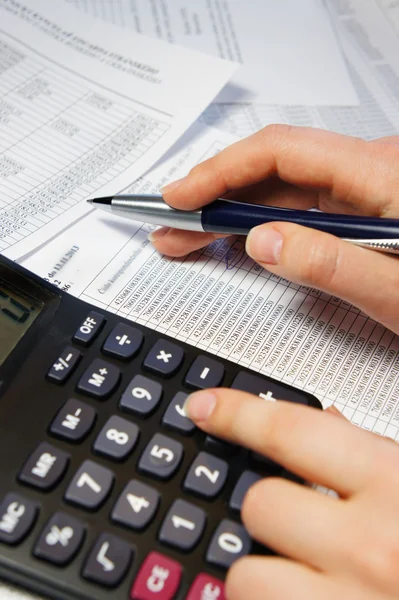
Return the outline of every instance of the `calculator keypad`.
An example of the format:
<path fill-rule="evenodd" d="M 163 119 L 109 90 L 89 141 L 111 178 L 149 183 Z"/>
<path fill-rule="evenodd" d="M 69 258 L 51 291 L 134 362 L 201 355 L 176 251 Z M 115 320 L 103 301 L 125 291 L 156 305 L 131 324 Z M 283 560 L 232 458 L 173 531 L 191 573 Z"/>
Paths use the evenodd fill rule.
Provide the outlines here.
<path fill-rule="evenodd" d="M 37 557 L 57 565 L 64 565 L 70 562 L 78 550 L 83 541 L 85 530 L 85 526 L 81 521 L 62 512 L 57 512 L 46 524 L 39 537 L 34 548 L 33 553 Z"/>
<path fill-rule="evenodd" d="M 94 443 L 93 448 L 95 452 L 115 460 L 121 460 L 126 458 L 132 451 L 138 441 L 139 433 L 139 429 L 137 425 L 121 417 L 115 415 L 110 417 L 98 435 Z"/>
<path fill-rule="evenodd" d="M 79 442 L 88 434 L 94 424 L 96 417 L 96 412 L 92 407 L 82 401 L 71 398 L 64 405 L 54 419 L 50 427 L 50 432 L 55 436 L 70 441 Z"/>
<path fill-rule="evenodd" d="M 140 375 L 135 375 L 124 392 L 120 400 L 119 407 L 123 410 L 134 413 L 141 416 L 147 416 L 155 410 L 161 399 L 163 391 L 161 384 L 147 377 Z"/>
<path fill-rule="evenodd" d="M 144 561 L 133 585 L 130 596 L 131 600 L 173 600 L 176 592 L 179 586 L 182 574 L 182 568 L 179 563 L 158 552 L 151 552 Z"/>
<path fill-rule="evenodd" d="M 184 353 L 181 347 L 165 339 L 159 339 L 154 345 L 144 360 L 144 368 L 145 368 L 159 375 L 170 376 L 181 366 L 184 357 Z"/>
<path fill-rule="evenodd" d="M 137 480 L 131 480 L 124 489 L 119 497 L 111 515 L 112 520 L 118 523 L 137 530 L 144 529 L 151 521 L 155 515 L 160 502 L 160 494 L 153 488 Z"/>
<path fill-rule="evenodd" d="M 96 583 L 110 587 L 115 587 L 121 580 L 124 576 L 132 560 L 133 550 L 126 542 L 115 536 L 107 533 L 104 533 L 99 536 L 91 550 L 84 566 L 82 573 L 83 577 Z"/>
<path fill-rule="evenodd" d="M 28 484 L 41 489 L 49 489 L 56 485 L 66 471 L 70 456 L 69 454 L 43 441 L 30 456 L 20 472 L 18 477 L 21 482 Z"/>
<path fill-rule="evenodd" d="M 169 437 L 159 434 L 155 434 L 142 455 L 138 464 L 138 469 L 154 477 L 162 479 L 169 479 L 175 472 L 179 466 L 183 456 L 183 445 Z"/>
<path fill-rule="evenodd" d="M 112 487 L 114 480 L 114 475 L 110 470 L 90 460 L 86 460 L 78 470 L 68 487 L 64 498 L 69 502 L 76 504 L 84 508 L 93 510 L 98 508 L 104 502 Z"/>
<path fill-rule="evenodd" d="M 0 541 L 11 545 L 19 543 L 28 533 L 33 526 L 38 514 L 38 504 L 16 493 L 8 493 L 0 506 Z"/>
<path fill-rule="evenodd" d="M 206 555 L 206 560 L 210 563 L 218 566 L 227 569 L 232 565 L 235 560 L 250 553 L 252 543 L 248 534 L 243 526 L 229 519 L 223 519 L 214 534 Z"/>
<path fill-rule="evenodd" d="M 246 530 L 238 521 L 244 498 L 249 488 L 264 475 L 272 474 L 271 461 L 220 439 L 199 433 L 194 424 L 185 414 L 184 405 L 190 390 L 225 385 L 251 392 L 272 401 L 278 398 L 307 403 L 306 395 L 251 373 L 239 372 L 232 383 L 224 363 L 201 353 L 194 358 L 177 343 L 160 337 L 148 345 L 139 326 L 113 321 L 105 334 L 98 336 L 107 323 L 103 315 L 92 310 L 76 331 L 73 341 L 90 348 L 86 357 L 70 345 L 63 350 L 47 374 L 49 380 L 64 385 L 83 359 L 82 371 L 67 386 L 68 399 L 64 388 L 63 404 L 56 406 L 50 419 L 48 433 L 61 441 L 62 447 L 70 446 L 72 455 L 77 443 L 91 437 L 83 443 L 88 452 L 100 456 L 97 462 L 88 458 L 69 477 L 61 504 L 76 514 L 82 509 L 82 520 L 61 510 L 53 514 L 37 537 L 32 552 L 35 557 L 60 567 L 69 563 L 80 552 L 79 572 L 86 583 L 112 588 L 121 584 L 133 564 L 136 575 L 130 591 L 131 600 L 173 600 L 186 574 L 186 555 L 193 553 L 192 561 L 197 561 L 195 575 L 185 582 L 185 600 L 224 600 L 224 582 L 204 571 L 209 568 L 223 573 L 238 558 L 251 552 L 252 542 Z M 25 462 L 19 474 L 22 483 L 49 490 L 57 485 L 66 474 L 71 454 L 43 441 Z M 40 504 L 10 491 L 0 506 L 0 542 L 15 544 L 20 543 L 33 527 L 40 510 Z M 152 543 L 165 548 L 165 554 L 153 551 L 144 556 L 140 544 L 148 536 L 154 536 Z M 106 516 L 96 513 L 110 497 L 115 481 L 119 491 L 111 506 L 105 506 Z M 99 516 L 102 524 L 92 539 L 91 525 Z M 215 523 L 213 510 L 223 502 L 223 512 Z M 127 467 L 130 474 L 120 483 L 119 472 Z M 181 562 L 167 556 L 168 550 L 182 556 Z M 237 475 L 236 457 L 240 457 L 242 467 Z M 280 476 L 293 477 L 275 465 Z M 157 338 L 157 333 L 148 331 L 149 340 Z M 91 397 L 80 401 L 79 393 Z M 86 534 L 92 540 L 90 547 L 85 540 Z M 113 460 L 112 469 L 103 466 Z M 169 479 L 173 495 L 169 494 Z"/>
<path fill-rule="evenodd" d="M 144 338 L 142 332 L 138 329 L 122 323 L 118 323 L 108 336 L 102 348 L 102 353 L 121 359 L 126 360 L 130 359 L 137 354 L 143 342 Z"/>
<path fill-rule="evenodd" d="M 200 452 L 192 464 L 184 482 L 184 490 L 209 499 L 216 497 L 220 492 L 224 485 L 227 478 L 228 470 L 228 463 L 223 460 L 205 452 Z"/>
<path fill-rule="evenodd" d="M 47 378 L 55 383 L 64 383 L 70 376 L 75 369 L 82 355 L 79 351 L 68 345 L 60 354 L 47 373 Z"/>
<path fill-rule="evenodd" d="M 78 383 L 77 388 L 80 392 L 99 399 L 104 399 L 110 396 L 118 384 L 121 376 L 120 370 L 112 364 L 101 359 L 95 359 L 82 376 Z"/>
<path fill-rule="evenodd" d="M 206 515 L 205 511 L 194 505 L 183 500 L 179 499 L 173 503 L 168 512 L 162 525 L 159 535 L 159 540 L 163 543 L 176 547 L 184 551 L 190 551 L 195 547 L 201 537 L 205 527 L 206 519 Z"/>
<path fill-rule="evenodd" d="M 166 411 L 162 419 L 162 423 L 164 426 L 177 431 L 182 434 L 191 434 L 195 429 L 195 425 L 185 414 L 183 409 L 185 401 L 188 396 L 189 395 L 179 391 L 173 398 Z"/>

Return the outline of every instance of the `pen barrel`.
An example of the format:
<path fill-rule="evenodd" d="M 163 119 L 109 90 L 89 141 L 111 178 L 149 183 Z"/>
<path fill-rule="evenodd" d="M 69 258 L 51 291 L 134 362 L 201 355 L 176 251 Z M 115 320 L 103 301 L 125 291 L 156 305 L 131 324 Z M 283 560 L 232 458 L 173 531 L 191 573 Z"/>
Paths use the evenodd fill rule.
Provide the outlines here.
<path fill-rule="evenodd" d="M 252 228 L 262 224 L 276 221 L 294 223 L 322 231 L 342 238 L 367 239 L 384 238 L 388 239 L 399 238 L 399 219 L 389 219 L 336 214 L 313 211 L 296 210 L 265 206 L 226 200 L 218 200 L 202 208 L 202 226 L 205 231 L 215 233 L 238 234 L 248 234 Z"/>

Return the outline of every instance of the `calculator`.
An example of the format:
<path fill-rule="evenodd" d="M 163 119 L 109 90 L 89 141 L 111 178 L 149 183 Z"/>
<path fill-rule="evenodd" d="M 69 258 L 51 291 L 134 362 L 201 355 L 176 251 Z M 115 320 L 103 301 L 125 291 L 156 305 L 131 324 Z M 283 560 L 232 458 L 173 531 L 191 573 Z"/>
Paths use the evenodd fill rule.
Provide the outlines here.
<path fill-rule="evenodd" d="M 234 561 L 247 554 L 271 554 L 270 550 L 252 541 L 239 518 L 245 492 L 260 478 L 274 475 L 301 482 L 297 477 L 269 459 L 201 432 L 185 415 L 183 405 L 189 391 L 218 386 L 244 390 L 268 400 L 281 399 L 321 408 L 315 397 L 151 329 L 84 302 L 60 290 L 10 260 L 0 256 L 0 577 L 47 597 L 63 600 L 106 600 L 111 592 L 113 600 L 223 600 L 225 574 Z"/>

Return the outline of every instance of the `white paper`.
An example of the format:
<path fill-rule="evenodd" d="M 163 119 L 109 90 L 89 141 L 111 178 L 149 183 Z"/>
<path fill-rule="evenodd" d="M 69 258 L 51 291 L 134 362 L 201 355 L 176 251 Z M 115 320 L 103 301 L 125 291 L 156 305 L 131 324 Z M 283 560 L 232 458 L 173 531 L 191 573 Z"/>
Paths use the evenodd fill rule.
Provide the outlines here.
<path fill-rule="evenodd" d="M 16 258 L 36 248 L 87 212 L 89 208 L 84 200 L 91 196 L 114 194 L 145 172 L 167 151 L 204 109 L 230 77 L 236 67 L 233 63 L 128 32 L 116 27 L 77 13 L 75 9 L 63 2 L 30 1 L 27 5 L 13 0 L 0 0 L 0 251 L 9 257 Z"/>
<path fill-rule="evenodd" d="M 201 118 L 207 124 L 220 128 L 240 137 L 245 137 L 271 123 L 286 123 L 294 125 L 318 127 L 367 139 L 399 134 L 399 28 L 397 34 L 389 17 L 390 12 L 383 12 L 375 0 L 345 0 L 326 0 L 334 23 L 338 31 L 349 67 L 350 73 L 360 99 L 360 107 L 316 107 L 298 106 L 294 107 L 272 106 L 258 103 L 252 104 L 212 104 Z"/>
<path fill-rule="evenodd" d="M 217 100 L 222 102 L 255 101 L 283 104 L 334 105 L 358 105 L 358 99 L 350 79 L 338 44 L 326 12 L 320 0 L 227 0 L 197 0 L 193 2 L 189 0 L 135 0 L 131 2 L 92 0 L 72 0 L 73 5 L 95 16 L 140 33 L 242 63 L 243 67 L 237 71 L 230 84 L 223 88 Z"/>

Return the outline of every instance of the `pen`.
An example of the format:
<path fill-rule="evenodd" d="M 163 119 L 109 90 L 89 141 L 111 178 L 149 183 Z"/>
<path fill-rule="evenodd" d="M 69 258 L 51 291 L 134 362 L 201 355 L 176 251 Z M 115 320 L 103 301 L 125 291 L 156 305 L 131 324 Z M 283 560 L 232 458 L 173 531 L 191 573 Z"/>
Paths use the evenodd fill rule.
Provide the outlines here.
<path fill-rule="evenodd" d="M 189 211 L 178 210 L 171 207 L 164 201 L 161 195 L 137 194 L 139 195 L 121 195 L 90 199 L 86 201 L 98 208 L 112 214 L 137 221 L 179 229 L 204 232 L 247 235 L 252 228 L 265 223 L 279 221 L 291 222 L 332 234 L 352 243 L 375 250 L 399 255 L 399 219 L 364 217 L 342 214 L 325 213 L 317 211 L 290 209 L 241 202 L 225 199 L 218 199 L 199 210 Z"/>

